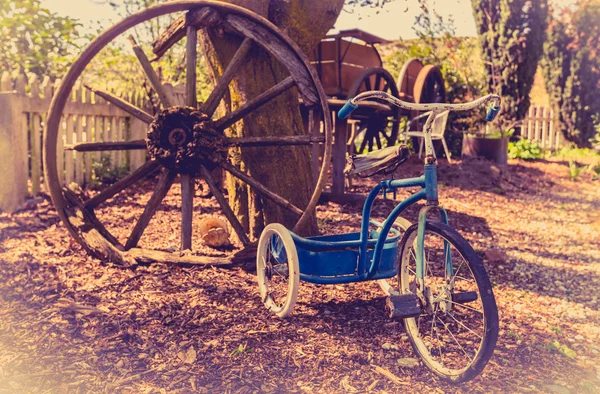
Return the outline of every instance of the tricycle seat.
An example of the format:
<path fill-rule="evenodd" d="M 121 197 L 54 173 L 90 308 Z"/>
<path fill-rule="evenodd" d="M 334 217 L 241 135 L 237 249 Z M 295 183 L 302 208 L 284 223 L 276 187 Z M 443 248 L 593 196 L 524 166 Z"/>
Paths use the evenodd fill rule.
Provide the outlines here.
<path fill-rule="evenodd" d="M 410 154 L 409 148 L 404 144 L 393 146 L 365 154 L 348 156 L 344 174 L 354 174 L 360 177 L 369 177 L 378 173 L 388 174 L 394 171 L 400 165 L 407 161 Z"/>

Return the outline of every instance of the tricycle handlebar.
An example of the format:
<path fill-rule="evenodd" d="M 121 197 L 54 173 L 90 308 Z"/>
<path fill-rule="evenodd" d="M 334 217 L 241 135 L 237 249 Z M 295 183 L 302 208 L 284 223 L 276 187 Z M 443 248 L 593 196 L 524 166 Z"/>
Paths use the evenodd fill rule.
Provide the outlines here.
<path fill-rule="evenodd" d="M 407 110 L 416 111 L 441 111 L 445 110 L 456 111 L 464 111 L 474 109 L 481 105 L 488 103 L 486 102 L 494 101 L 488 110 L 486 121 L 493 121 L 499 110 L 500 96 L 491 94 L 468 103 L 453 104 L 443 103 L 427 103 L 421 104 L 405 102 L 387 93 L 380 91 L 366 91 L 348 100 L 338 113 L 338 117 L 343 119 L 350 115 L 350 113 L 359 107 L 359 102 L 370 99 L 378 99 L 383 100 L 393 105 Z"/>

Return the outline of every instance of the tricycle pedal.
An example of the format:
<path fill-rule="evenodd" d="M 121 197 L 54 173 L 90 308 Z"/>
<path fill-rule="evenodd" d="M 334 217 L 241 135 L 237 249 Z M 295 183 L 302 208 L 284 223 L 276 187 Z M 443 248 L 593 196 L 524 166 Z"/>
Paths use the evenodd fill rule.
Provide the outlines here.
<path fill-rule="evenodd" d="M 389 314 L 389 317 L 393 319 L 415 317 L 420 315 L 422 311 L 421 304 L 416 294 L 403 294 L 399 295 L 390 295 L 386 301 L 386 308 Z"/>
<path fill-rule="evenodd" d="M 452 296 L 452 300 L 453 302 L 461 304 L 476 301 L 478 297 L 477 292 L 473 291 L 468 291 L 466 292 L 461 292 L 453 293 Z"/>

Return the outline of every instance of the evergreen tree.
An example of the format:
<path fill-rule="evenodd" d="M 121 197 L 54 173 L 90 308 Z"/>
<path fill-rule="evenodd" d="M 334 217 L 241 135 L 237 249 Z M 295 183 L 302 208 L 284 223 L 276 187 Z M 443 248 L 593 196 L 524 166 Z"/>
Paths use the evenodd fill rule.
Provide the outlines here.
<path fill-rule="evenodd" d="M 488 88 L 490 92 L 502 95 L 502 110 L 499 115 L 500 125 L 505 130 L 518 125 L 526 114 L 530 104 L 529 95 L 532 87 L 537 66 L 542 53 L 547 23 L 547 0 L 471 0 L 482 49 Z"/>
<path fill-rule="evenodd" d="M 542 67 L 546 88 L 550 95 L 550 99 L 559 120 L 557 125 L 567 140 L 571 141 L 580 146 L 590 146 L 590 139 L 597 133 L 596 128 L 600 126 L 600 41 L 599 37 L 600 29 L 600 0 L 588 0 L 579 2 L 573 10 L 567 9 L 557 15 L 550 23 L 547 41 L 544 47 L 544 57 L 542 61 Z"/>

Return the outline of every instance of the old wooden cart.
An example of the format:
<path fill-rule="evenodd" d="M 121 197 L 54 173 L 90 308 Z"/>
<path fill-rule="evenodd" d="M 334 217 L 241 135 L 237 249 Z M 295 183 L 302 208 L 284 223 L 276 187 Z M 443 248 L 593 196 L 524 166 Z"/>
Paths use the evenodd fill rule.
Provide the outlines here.
<path fill-rule="evenodd" d="M 329 107 L 333 111 L 339 110 L 349 97 L 353 97 L 364 91 L 375 90 L 382 91 L 408 102 L 421 103 L 440 103 L 445 102 L 444 82 L 439 68 L 433 64 L 425 66 L 419 59 L 411 59 L 403 67 L 397 80 L 383 66 L 382 60 L 376 46 L 390 44 L 386 40 L 358 29 L 352 29 L 329 35 L 321 41 L 310 57 L 327 95 Z M 345 193 L 345 177 L 343 173 L 347 153 L 362 153 L 397 144 L 401 120 L 403 116 L 411 118 L 415 113 L 383 102 L 374 100 L 365 103 L 348 119 L 334 119 L 334 139 L 331 189 L 324 194 L 330 199 L 342 202 L 357 198 L 364 199 L 362 195 L 357 196 Z M 321 162 L 315 161 L 317 168 Z"/>

